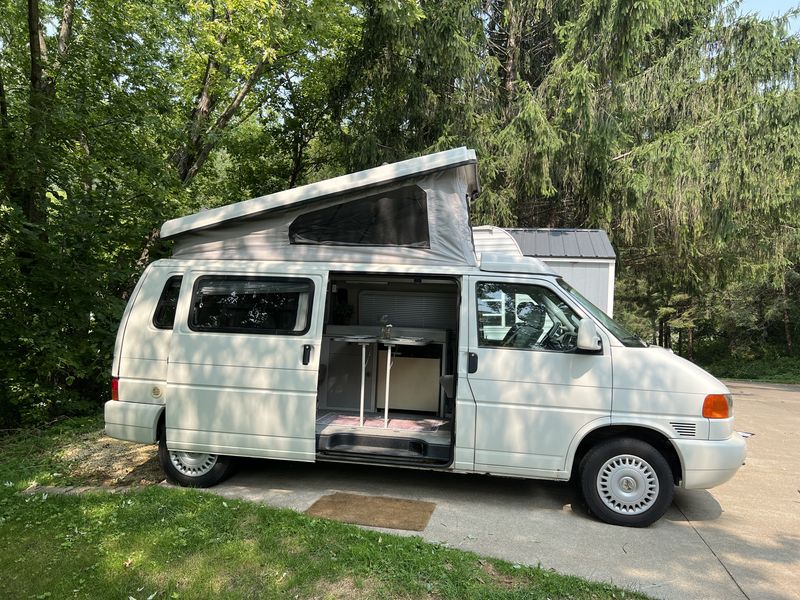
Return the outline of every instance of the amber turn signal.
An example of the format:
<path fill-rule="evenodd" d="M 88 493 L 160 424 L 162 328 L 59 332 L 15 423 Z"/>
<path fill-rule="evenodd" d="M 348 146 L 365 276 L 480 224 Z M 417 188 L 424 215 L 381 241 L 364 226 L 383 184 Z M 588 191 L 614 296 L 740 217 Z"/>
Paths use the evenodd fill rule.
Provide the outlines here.
<path fill-rule="evenodd" d="M 703 417 L 714 419 L 725 419 L 732 416 L 733 400 L 730 394 L 710 394 L 705 397 L 702 413 Z"/>

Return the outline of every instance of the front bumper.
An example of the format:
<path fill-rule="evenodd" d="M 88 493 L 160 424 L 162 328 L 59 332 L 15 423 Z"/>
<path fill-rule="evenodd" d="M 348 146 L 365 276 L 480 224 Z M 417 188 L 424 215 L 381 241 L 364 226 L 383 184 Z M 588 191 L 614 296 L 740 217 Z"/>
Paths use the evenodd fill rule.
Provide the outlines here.
<path fill-rule="evenodd" d="M 708 489 L 719 485 L 731 479 L 744 462 L 746 455 L 746 443 L 743 437 L 735 432 L 728 439 L 718 441 L 673 439 L 672 441 L 680 457 L 683 470 L 683 479 L 680 487 L 688 489 Z"/>

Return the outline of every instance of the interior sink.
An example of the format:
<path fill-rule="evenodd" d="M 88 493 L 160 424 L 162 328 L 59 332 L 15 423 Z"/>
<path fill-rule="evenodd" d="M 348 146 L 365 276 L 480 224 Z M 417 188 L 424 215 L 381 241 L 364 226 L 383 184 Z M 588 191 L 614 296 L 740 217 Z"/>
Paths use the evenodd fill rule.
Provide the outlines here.
<path fill-rule="evenodd" d="M 386 338 L 373 335 L 343 335 L 332 338 L 336 341 L 354 343 L 381 343 L 387 345 L 423 346 L 429 344 L 432 340 L 420 337 L 400 336 L 393 336 Z"/>
<path fill-rule="evenodd" d="M 384 344 L 401 345 L 408 345 L 421 346 L 429 344 L 431 340 L 419 337 L 413 337 L 393 336 L 388 338 L 378 338 L 379 342 Z"/>
<path fill-rule="evenodd" d="M 339 336 L 333 338 L 334 341 L 338 341 L 356 343 L 374 343 L 378 341 L 378 337 L 373 335 L 345 335 Z"/>

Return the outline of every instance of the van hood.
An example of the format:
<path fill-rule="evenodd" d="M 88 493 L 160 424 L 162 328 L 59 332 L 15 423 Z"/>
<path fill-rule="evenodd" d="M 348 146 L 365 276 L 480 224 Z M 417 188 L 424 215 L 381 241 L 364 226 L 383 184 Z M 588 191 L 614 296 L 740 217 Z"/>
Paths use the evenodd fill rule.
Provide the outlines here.
<path fill-rule="evenodd" d="M 666 349 L 656 346 L 650 346 L 642 348 L 623 347 L 613 346 L 612 351 L 614 387 L 621 388 L 680 393 L 725 394 L 731 393 L 724 384 L 700 367 Z"/>

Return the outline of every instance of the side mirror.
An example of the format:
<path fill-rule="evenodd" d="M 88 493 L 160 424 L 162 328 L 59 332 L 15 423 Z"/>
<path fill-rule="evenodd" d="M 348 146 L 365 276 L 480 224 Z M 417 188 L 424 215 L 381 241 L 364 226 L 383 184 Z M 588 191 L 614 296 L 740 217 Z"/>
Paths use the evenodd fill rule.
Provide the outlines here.
<path fill-rule="evenodd" d="M 602 352 L 602 341 L 597 331 L 596 324 L 591 320 L 587 318 L 582 318 L 579 324 L 577 335 L 577 348 L 582 351 L 595 353 Z"/>

